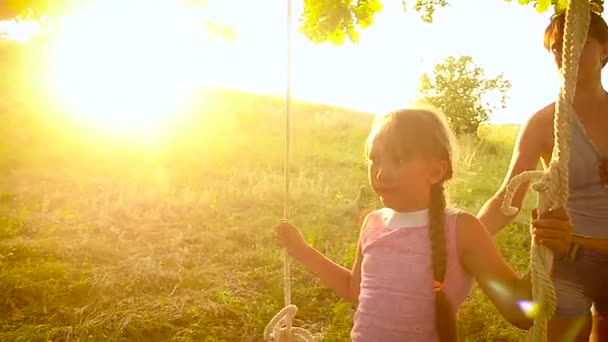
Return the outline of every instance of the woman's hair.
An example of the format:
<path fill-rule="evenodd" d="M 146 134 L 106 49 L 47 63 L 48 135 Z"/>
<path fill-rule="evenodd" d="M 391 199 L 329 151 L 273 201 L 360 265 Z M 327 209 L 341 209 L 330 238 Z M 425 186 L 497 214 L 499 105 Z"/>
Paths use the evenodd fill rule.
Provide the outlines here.
<path fill-rule="evenodd" d="M 555 14 L 551 19 L 550 23 L 545 30 L 543 39 L 544 47 L 549 51 L 551 51 L 551 41 L 562 43 L 565 25 L 565 11 Z M 588 37 L 594 38 L 601 43 L 605 43 L 608 42 L 608 26 L 600 14 L 596 13 L 595 11 L 591 11 L 589 24 Z M 602 61 L 602 68 L 608 61 L 608 57 Z"/>
<path fill-rule="evenodd" d="M 445 220 L 446 201 L 443 183 L 451 178 L 453 173 L 452 163 L 454 151 L 454 138 L 445 118 L 439 111 L 427 109 L 408 109 L 392 112 L 378 119 L 369 135 L 366 146 L 366 154 L 369 156 L 371 142 L 379 136 L 390 150 L 386 151 L 399 160 L 406 160 L 414 158 L 430 159 L 437 158 L 447 163 L 447 171 L 441 181 L 433 185 L 431 189 L 431 201 L 429 211 L 429 232 L 432 251 L 432 265 L 434 277 L 435 303 L 435 320 L 436 332 L 442 342 L 456 340 L 456 318 L 451 304 L 442 288 L 446 273 L 447 259 Z"/>

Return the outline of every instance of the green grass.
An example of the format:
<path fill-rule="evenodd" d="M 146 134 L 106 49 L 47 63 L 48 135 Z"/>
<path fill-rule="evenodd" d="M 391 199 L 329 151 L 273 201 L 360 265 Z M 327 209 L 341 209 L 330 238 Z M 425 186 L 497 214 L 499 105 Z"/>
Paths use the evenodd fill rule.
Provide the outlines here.
<path fill-rule="evenodd" d="M 58 113 L 2 104 L 0 123 L 0 341 L 260 341 L 265 325 L 282 306 L 282 273 L 280 253 L 271 236 L 273 225 L 281 218 L 283 198 L 283 136 L 282 103 L 278 98 L 218 90 L 213 96 L 193 102 L 189 113 L 199 113 L 184 120 L 157 146 L 120 145 L 116 141 L 57 118 Z M 291 180 L 290 215 L 302 229 L 308 241 L 337 262 L 350 266 L 358 232 L 358 223 L 362 210 L 378 203 L 369 190 L 362 151 L 372 116 L 331 107 L 299 102 L 294 105 Z M 488 126 L 482 128 L 479 140 L 462 138 L 456 177 L 448 186 L 451 203 L 475 213 L 498 187 L 507 168 L 517 126 Z M 293 302 L 300 308 L 294 324 L 324 335 L 326 341 L 348 341 L 354 307 L 343 302 L 295 263 L 293 267 Z M 460 331 L 469 340 L 518 340 L 524 335 L 504 320 L 477 288 L 460 312 Z M 498 235 L 498 244 L 512 266 L 520 272 L 527 268 L 529 244 L 526 227 L 514 224 Z"/>

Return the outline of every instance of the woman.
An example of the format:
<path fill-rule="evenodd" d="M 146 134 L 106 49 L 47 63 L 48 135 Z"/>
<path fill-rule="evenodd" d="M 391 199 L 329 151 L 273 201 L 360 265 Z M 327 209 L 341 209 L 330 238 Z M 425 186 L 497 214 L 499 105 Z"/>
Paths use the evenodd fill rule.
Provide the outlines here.
<path fill-rule="evenodd" d="M 554 318 L 548 327 L 548 340 L 587 341 L 608 341 L 608 293 L 599 287 L 608 285 L 608 133 L 608 95 L 601 84 L 601 71 L 608 60 L 608 27 L 600 14 L 591 13 L 588 39 L 581 53 L 574 105 L 575 115 L 572 126 L 568 211 L 573 225 L 572 246 L 572 258 L 568 260 L 555 260 L 554 265 L 554 281 L 557 297 L 557 306 Z M 525 171 L 535 169 L 540 158 L 545 167 L 550 163 L 553 144 L 553 122 L 556 105 L 552 103 L 532 116 L 522 128 L 516 141 L 511 162 L 503 184 L 497 192 L 482 208 L 478 217 L 492 234 L 497 233 L 515 217 L 502 214 L 501 206 L 506 186 L 513 177 Z M 565 13 L 559 13 L 552 18 L 544 36 L 544 45 L 553 54 L 557 67 L 561 68 L 561 52 Z M 520 188 L 514 196 L 513 205 L 520 208 L 527 190 L 527 184 Z"/>

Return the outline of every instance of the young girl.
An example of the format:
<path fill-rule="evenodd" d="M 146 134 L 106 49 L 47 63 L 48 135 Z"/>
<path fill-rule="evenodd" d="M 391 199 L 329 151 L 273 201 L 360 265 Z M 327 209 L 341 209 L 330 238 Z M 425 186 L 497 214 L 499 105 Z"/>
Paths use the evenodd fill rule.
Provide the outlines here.
<path fill-rule="evenodd" d="M 573 243 L 579 247 L 575 260 L 556 260 L 553 266 L 557 303 L 554 319 L 549 323 L 548 340 L 556 340 L 564 336 L 569 341 L 588 341 L 592 330 L 591 341 L 608 341 L 608 294 L 605 289 L 608 279 L 608 134 L 608 96 L 602 86 L 601 71 L 608 60 L 608 27 L 600 14 L 591 12 L 587 43 L 581 53 L 574 107 L 576 114 L 572 124 L 568 211 L 573 223 Z M 500 208 L 506 185 L 516 175 L 524 171 L 536 169 L 540 158 L 545 166 L 549 164 L 553 147 L 553 124 L 555 107 L 552 103 L 532 116 L 522 128 L 515 144 L 511 164 L 501 188 L 484 206 L 478 216 L 492 235 L 497 233 L 515 217 L 503 215 Z M 557 66 L 561 68 L 561 55 L 564 24 L 564 12 L 553 17 L 544 34 L 544 45 L 554 56 Z M 520 207 L 528 187 L 521 187 L 514 197 L 513 206 Z M 593 312 L 593 330 L 590 318 Z"/>
<path fill-rule="evenodd" d="M 473 279 L 477 280 L 479 284 L 505 318 L 518 327 L 527 329 L 531 324 L 522 307 L 532 297 L 529 276 L 518 277 L 502 258 L 487 231 L 475 217 L 467 213 L 446 207 L 443 184 L 452 177 L 452 136 L 443 117 L 429 110 L 401 110 L 381 118 L 372 130 L 367 142 L 366 151 L 369 163 L 369 179 L 373 188 L 380 197 L 385 207 L 368 214 L 363 223 L 352 271 L 335 264 L 306 243 L 298 229 L 289 223 L 283 222 L 276 227 L 278 243 L 343 298 L 358 304 L 351 333 L 352 341 L 456 341 L 456 311 L 470 293 Z M 562 255 L 570 233 L 568 221 L 562 212 L 553 219 L 537 220 L 534 230 L 535 236 Z"/>

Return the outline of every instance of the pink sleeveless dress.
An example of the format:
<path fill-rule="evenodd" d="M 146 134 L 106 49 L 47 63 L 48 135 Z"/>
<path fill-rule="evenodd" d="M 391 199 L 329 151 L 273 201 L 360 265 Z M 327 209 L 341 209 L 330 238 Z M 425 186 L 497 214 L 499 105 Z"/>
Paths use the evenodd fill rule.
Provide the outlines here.
<path fill-rule="evenodd" d="M 356 342 L 385 341 L 437 341 L 434 323 L 435 318 L 431 248 L 428 225 L 428 210 L 409 213 L 401 213 L 385 208 L 373 212 L 367 217 L 361 238 L 362 262 L 359 302 L 354 318 L 354 325 L 350 336 Z M 447 209 L 446 216 L 447 269 L 444 289 L 456 313 L 471 291 L 473 280 L 461 266 L 457 254 L 455 228 L 458 211 Z"/>

